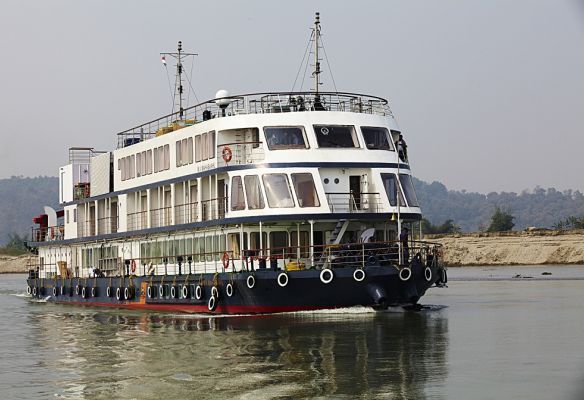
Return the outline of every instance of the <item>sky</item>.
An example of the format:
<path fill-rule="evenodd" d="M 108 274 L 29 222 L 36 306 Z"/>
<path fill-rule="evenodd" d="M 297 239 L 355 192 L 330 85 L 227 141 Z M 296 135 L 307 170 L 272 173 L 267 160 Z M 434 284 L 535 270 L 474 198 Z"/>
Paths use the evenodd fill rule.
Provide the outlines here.
<path fill-rule="evenodd" d="M 338 91 L 364 93 L 387 98 L 406 139 L 414 176 L 426 181 L 440 181 L 450 189 L 482 192 L 531 190 L 535 187 L 584 190 L 584 2 L 572 0 L 317 1 L 313 0 L 277 1 L 56 1 L 2 0 L 0 19 L 0 136 L 0 179 L 15 176 L 57 175 L 58 167 L 68 163 L 68 147 L 85 146 L 107 151 L 116 147 L 116 133 L 172 112 L 167 73 L 158 53 L 175 50 L 178 39 L 186 50 L 197 53 L 191 82 L 200 101 L 211 99 L 220 88 L 232 94 L 291 90 L 307 44 L 316 10 L 321 13 L 322 33 L 330 70 Z M 335 90 L 327 63 L 323 90 Z"/>

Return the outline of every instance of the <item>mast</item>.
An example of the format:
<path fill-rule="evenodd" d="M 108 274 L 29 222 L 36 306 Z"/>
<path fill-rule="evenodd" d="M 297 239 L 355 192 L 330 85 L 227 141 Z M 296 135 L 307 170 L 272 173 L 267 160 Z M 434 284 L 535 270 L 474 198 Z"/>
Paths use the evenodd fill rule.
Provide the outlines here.
<path fill-rule="evenodd" d="M 183 64 L 183 59 L 190 56 L 195 56 L 199 54 L 193 53 L 186 53 L 182 51 L 182 41 L 178 41 L 177 52 L 175 53 L 160 53 L 165 64 L 165 56 L 171 56 L 177 60 L 176 67 L 176 74 L 175 89 L 176 87 L 175 97 L 179 111 L 179 119 L 183 120 L 184 116 L 183 97 L 183 86 L 182 82 Z"/>
<path fill-rule="evenodd" d="M 320 13 L 316 12 L 314 27 L 313 29 L 314 33 L 314 43 L 315 65 L 315 69 L 313 73 L 313 77 L 315 78 L 315 89 L 314 89 L 316 97 L 318 98 L 319 87 L 320 83 L 320 78 L 319 76 L 321 72 L 320 68 L 319 53 L 319 48 L 320 26 Z"/>

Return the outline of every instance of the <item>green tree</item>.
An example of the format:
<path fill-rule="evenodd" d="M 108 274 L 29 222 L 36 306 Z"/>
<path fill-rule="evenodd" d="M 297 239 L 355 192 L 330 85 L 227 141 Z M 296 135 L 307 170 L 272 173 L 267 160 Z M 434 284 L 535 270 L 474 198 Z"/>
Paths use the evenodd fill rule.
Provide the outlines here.
<path fill-rule="evenodd" d="M 515 225 L 513 222 L 514 216 L 507 211 L 505 211 L 498 207 L 495 207 L 495 211 L 491 217 L 491 222 L 487 230 L 488 232 L 492 232 L 511 231 Z"/>
<path fill-rule="evenodd" d="M 422 228 L 425 233 L 431 234 L 452 233 L 456 233 L 460 232 L 460 227 L 453 222 L 452 218 L 447 220 L 441 224 L 437 225 L 433 225 L 430 221 L 426 219 L 422 219 Z"/>

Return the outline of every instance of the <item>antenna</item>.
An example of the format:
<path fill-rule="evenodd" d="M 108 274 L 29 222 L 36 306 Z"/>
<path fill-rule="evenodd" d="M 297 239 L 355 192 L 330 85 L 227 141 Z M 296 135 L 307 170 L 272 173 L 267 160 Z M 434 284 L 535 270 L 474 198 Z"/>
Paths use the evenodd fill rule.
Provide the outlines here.
<path fill-rule="evenodd" d="M 182 94 L 183 96 L 182 74 L 183 72 L 183 59 L 184 59 L 190 56 L 197 56 L 197 53 L 186 53 L 182 51 L 182 41 L 178 41 L 177 52 L 175 53 L 160 53 L 162 60 L 163 64 L 166 65 L 166 56 L 171 56 L 177 60 L 176 69 L 176 78 L 175 85 L 176 91 L 174 97 L 178 98 L 177 101 L 179 109 L 179 119 L 182 120 L 184 116 L 183 99 Z"/>
<path fill-rule="evenodd" d="M 319 76 L 321 72 L 320 68 L 319 51 L 320 26 L 320 13 L 316 11 L 315 16 L 315 21 L 313 31 L 314 43 L 315 65 L 315 69 L 312 75 L 315 79 L 315 94 L 318 95 L 320 82 L 320 78 Z"/>

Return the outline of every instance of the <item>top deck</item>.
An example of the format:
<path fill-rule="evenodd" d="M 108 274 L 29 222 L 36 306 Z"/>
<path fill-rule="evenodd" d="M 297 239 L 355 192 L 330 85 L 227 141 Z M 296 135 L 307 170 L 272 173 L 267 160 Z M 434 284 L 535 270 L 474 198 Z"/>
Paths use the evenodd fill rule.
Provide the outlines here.
<path fill-rule="evenodd" d="M 246 114 L 286 113 L 291 112 L 336 111 L 359 113 L 393 117 L 392 113 L 387 100 L 379 97 L 353 93 L 334 92 L 275 92 L 268 93 L 255 93 L 224 97 L 211 100 L 183 109 L 182 116 L 180 111 L 159 118 L 118 133 L 118 148 L 126 147 L 152 138 L 162 134 L 211 119 Z"/>

